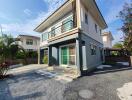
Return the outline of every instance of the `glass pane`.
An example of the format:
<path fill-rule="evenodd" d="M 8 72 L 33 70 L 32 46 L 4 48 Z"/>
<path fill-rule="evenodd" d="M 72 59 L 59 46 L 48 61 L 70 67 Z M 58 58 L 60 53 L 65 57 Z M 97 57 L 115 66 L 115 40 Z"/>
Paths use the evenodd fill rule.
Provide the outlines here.
<path fill-rule="evenodd" d="M 75 56 L 69 56 L 69 64 L 71 65 L 75 65 Z"/>
<path fill-rule="evenodd" d="M 43 33 L 42 36 L 42 41 L 46 41 L 48 38 L 48 33 Z"/>
<path fill-rule="evenodd" d="M 75 46 L 70 46 L 69 49 L 69 65 L 75 65 Z"/>
<path fill-rule="evenodd" d="M 62 49 L 61 47 L 61 63 L 67 65 L 68 63 L 68 56 L 67 51 L 68 51 L 67 47 L 63 47 Z"/>
<path fill-rule="evenodd" d="M 73 27 L 73 17 L 71 17 L 69 18 L 64 21 L 63 21 L 62 25 L 63 23 L 62 27 L 62 31 L 65 32 L 71 30 Z"/>
<path fill-rule="evenodd" d="M 68 63 L 68 58 L 67 60 L 68 56 L 62 56 L 63 58 L 62 64 L 67 65 Z"/>
<path fill-rule="evenodd" d="M 70 46 L 69 49 L 69 55 L 75 55 L 75 46 Z"/>

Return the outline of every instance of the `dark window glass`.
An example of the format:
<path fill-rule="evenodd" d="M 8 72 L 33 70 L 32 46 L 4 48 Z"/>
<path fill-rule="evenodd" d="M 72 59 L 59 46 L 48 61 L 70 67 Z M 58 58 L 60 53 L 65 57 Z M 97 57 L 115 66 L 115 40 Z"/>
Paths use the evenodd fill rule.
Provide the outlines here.
<path fill-rule="evenodd" d="M 97 34 L 97 25 L 95 23 L 95 29 Z"/>
<path fill-rule="evenodd" d="M 31 39 L 27 39 L 26 42 L 27 45 L 33 45 L 33 40 Z"/>
<path fill-rule="evenodd" d="M 90 47 L 91 51 L 91 55 L 96 55 L 96 46 L 91 44 Z"/>
<path fill-rule="evenodd" d="M 88 17 L 86 13 L 85 14 L 85 23 L 88 24 Z"/>
<path fill-rule="evenodd" d="M 102 34 L 102 30 L 100 28 L 100 36 Z"/>

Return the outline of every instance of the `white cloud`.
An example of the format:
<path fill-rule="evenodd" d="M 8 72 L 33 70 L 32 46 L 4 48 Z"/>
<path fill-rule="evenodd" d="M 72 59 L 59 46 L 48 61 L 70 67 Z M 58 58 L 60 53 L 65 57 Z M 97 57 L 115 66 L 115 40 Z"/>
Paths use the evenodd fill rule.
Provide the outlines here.
<path fill-rule="evenodd" d="M 24 12 L 24 13 L 29 16 L 33 13 L 28 9 L 25 9 Z"/>
<path fill-rule="evenodd" d="M 25 22 L 27 23 L 16 23 L 6 24 L 2 24 L 3 30 L 3 31 L 8 32 L 15 32 L 23 34 L 21 33 L 27 33 L 37 35 L 33 33 L 36 33 L 33 31 L 36 26 L 40 24 L 40 22 L 41 22 L 46 18 L 53 12 L 56 10 L 54 9 L 56 9 L 63 4 L 66 0 L 44 0 L 44 2 L 48 4 L 48 10 L 45 12 L 43 12 L 39 13 L 37 17 L 35 18 L 37 19 L 32 19 L 32 20 L 30 19 Z M 25 13 L 28 15 L 32 14 L 31 13 L 31 11 L 27 9 L 25 9 L 24 12 Z"/>

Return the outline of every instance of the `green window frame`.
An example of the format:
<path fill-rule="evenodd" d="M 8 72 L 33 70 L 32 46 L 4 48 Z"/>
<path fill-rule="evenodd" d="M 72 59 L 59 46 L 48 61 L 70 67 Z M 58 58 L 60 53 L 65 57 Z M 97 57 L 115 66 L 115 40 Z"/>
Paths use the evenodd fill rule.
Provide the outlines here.
<path fill-rule="evenodd" d="M 61 47 L 61 65 L 67 65 L 65 66 L 72 65 L 74 66 L 76 63 L 76 53 L 75 46 L 73 45 L 69 45 L 67 46 Z"/>

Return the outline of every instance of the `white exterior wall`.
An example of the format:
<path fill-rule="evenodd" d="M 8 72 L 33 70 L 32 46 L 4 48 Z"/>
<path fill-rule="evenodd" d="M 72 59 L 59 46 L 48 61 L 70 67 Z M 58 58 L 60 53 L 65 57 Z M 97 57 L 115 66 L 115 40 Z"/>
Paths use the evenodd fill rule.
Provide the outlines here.
<path fill-rule="evenodd" d="M 84 7 L 81 3 L 80 8 L 81 6 L 80 10 L 81 8 L 81 24 L 79 25 L 82 25 L 78 27 L 82 29 L 80 30 L 83 30 L 83 34 L 84 33 L 95 40 L 103 44 L 102 38 L 100 33 L 100 29 L 101 29 L 98 24 L 91 15 Z M 42 32 L 42 34 L 49 32 L 50 32 L 52 27 L 56 27 L 61 26 L 63 21 L 69 17 L 73 15 L 72 12 L 66 15 L 65 16 L 65 17 L 61 19 L 51 26 Z M 48 43 L 47 41 L 42 41 L 42 35 L 41 38 L 40 47 L 46 46 Z M 85 11 L 87 13 L 88 17 L 88 24 L 85 23 Z M 61 28 L 57 29 L 59 30 L 56 30 L 58 34 L 58 35 L 62 33 L 59 32 L 61 32 Z M 97 31 L 96 33 L 95 27 L 95 23 L 97 26 Z"/>
<path fill-rule="evenodd" d="M 97 23 L 91 15 L 84 7 L 81 3 L 81 29 L 83 30 L 83 34 L 84 33 L 90 37 L 103 44 L 102 38 L 100 33 L 100 29 L 101 29 Z M 85 23 L 85 13 L 87 13 L 88 19 L 88 24 Z M 97 34 L 95 28 L 95 27 L 95 23 L 97 26 Z"/>
<path fill-rule="evenodd" d="M 57 27 L 61 26 L 63 21 L 72 16 L 73 16 L 72 12 L 70 13 L 65 16 L 64 15 L 64 19 L 63 17 L 62 19 L 58 21 L 54 24 L 42 32 L 42 34 L 46 33 L 46 32 L 50 32 L 52 27 L 58 28 Z M 48 44 L 48 42 L 46 41 L 42 41 L 42 36 L 41 34 L 41 38 L 40 47 L 42 47 Z M 57 29 L 54 31 L 58 34 L 56 36 L 61 34 L 61 27 Z"/>
<path fill-rule="evenodd" d="M 37 51 L 39 47 L 40 43 L 40 40 L 35 38 L 27 37 L 21 37 L 21 41 L 17 43 L 25 49 L 25 50 L 30 49 L 34 50 L 32 51 Z M 32 39 L 33 41 L 33 45 L 27 45 L 26 42 L 27 39 Z M 37 40 L 37 45 L 36 43 Z M 21 42 L 22 41 L 24 42 Z"/>
<path fill-rule="evenodd" d="M 104 47 L 108 48 L 112 48 L 112 41 L 110 37 L 108 36 L 110 35 L 104 35 L 103 37 L 102 35 Z"/>

